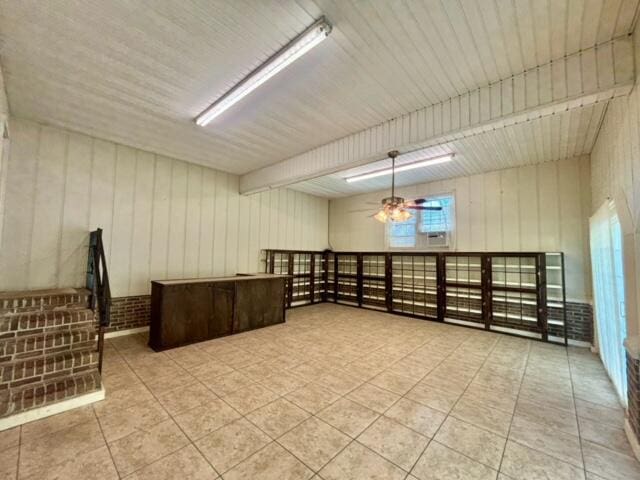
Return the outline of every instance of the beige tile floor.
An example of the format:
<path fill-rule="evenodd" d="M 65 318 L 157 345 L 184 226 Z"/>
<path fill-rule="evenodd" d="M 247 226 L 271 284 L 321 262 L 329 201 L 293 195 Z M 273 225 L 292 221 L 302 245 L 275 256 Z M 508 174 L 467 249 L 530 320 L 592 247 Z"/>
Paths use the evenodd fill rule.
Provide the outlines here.
<path fill-rule="evenodd" d="M 106 401 L 0 433 L 0 478 L 15 479 L 267 479 L 391 479 L 480 479 L 521 480 L 550 479 L 627 480 L 640 479 L 640 465 L 635 461 L 623 431 L 623 414 L 598 358 L 583 349 L 569 349 L 513 337 L 327 304 L 288 311 L 287 324 L 159 353 L 149 350 L 144 334 L 117 338 L 107 342 L 104 377 L 107 389 Z"/>

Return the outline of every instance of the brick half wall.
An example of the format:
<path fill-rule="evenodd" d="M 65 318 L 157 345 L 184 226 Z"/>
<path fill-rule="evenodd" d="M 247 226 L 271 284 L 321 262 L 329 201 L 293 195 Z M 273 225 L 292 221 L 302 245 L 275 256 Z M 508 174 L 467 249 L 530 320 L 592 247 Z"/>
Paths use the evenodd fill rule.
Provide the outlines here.
<path fill-rule="evenodd" d="M 111 323 L 105 332 L 112 332 L 137 328 L 149 326 L 150 322 L 150 313 L 151 295 L 142 295 L 140 296 L 120 297 L 112 298 L 111 309 Z"/>
<path fill-rule="evenodd" d="M 566 308 L 567 336 L 569 340 L 574 340 L 589 343 L 593 345 L 594 334 L 593 313 L 593 309 L 591 304 L 566 301 Z"/>
<path fill-rule="evenodd" d="M 105 331 L 112 332 L 150 326 L 150 311 L 151 295 L 141 295 L 139 296 L 121 297 L 113 298 L 111 306 L 111 326 Z M 567 339 L 593 344 L 593 310 L 591 305 L 587 303 L 571 302 L 566 302 Z M 562 331 L 555 332 L 550 324 L 550 334 L 554 335 L 563 336 Z"/>
<path fill-rule="evenodd" d="M 640 441 L 640 360 L 631 355 L 627 352 L 626 356 L 627 360 L 627 395 L 628 399 L 627 414 L 627 420 L 632 431 L 636 438 Z"/>

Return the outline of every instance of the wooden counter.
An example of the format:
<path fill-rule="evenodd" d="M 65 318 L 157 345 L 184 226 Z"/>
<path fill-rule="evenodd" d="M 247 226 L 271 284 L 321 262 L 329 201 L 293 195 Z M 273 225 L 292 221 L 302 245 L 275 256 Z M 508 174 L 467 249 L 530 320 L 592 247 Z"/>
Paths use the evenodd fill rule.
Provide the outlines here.
<path fill-rule="evenodd" d="M 150 337 L 149 344 L 154 350 L 158 351 L 285 322 L 285 284 L 288 276 L 268 274 L 241 274 L 236 276 L 211 278 L 152 281 Z"/>

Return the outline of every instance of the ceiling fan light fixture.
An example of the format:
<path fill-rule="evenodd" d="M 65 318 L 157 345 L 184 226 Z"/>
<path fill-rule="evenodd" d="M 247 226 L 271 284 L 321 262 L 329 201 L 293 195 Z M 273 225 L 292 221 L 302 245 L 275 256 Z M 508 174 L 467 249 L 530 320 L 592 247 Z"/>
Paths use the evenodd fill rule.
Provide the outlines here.
<path fill-rule="evenodd" d="M 413 215 L 408 211 L 404 209 L 398 208 L 397 208 L 392 211 L 390 217 L 393 222 L 404 222 L 410 219 Z"/>
<path fill-rule="evenodd" d="M 433 157 L 402 165 L 394 167 L 396 173 L 444 163 L 453 160 L 454 154 L 447 154 L 441 156 Z M 393 172 L 393 168 L 387 168 L 361 174 L 345 178 L 346 182 L 351 183 L 387 175 L 391 175 Z"/>
<path fill-rule="evenodd" d="M 196 125 L 205 126 L 215 118 L 302 56 L 323 41 L 331 33 L 332 26 L 324 16 L 317 20 L 303 32 L 286 45 L 259 67 L 253 71 L 195 118 Z"/>
<path fill-rule="evenodd" d="M 388 218 L 388 216 L 384 209 L 382 209 L 372 217 L 382 223 L 386 223 Z"/>

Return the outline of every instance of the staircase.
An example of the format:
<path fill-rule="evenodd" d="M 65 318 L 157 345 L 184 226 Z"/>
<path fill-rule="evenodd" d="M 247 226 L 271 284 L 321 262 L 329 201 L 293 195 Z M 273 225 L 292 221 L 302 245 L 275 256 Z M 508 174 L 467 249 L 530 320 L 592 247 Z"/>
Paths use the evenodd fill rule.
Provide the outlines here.
<path fill-rule="evenodd" d="M 0 293 L 0 431 L 8 417 L 101 390 L 101 379 L 98 367 L 99 355 L 96 338 L 97 324 L 94 311 L 89 308 L 90 291 L 85 289 L 71 289 L 64 289 Z"/>

